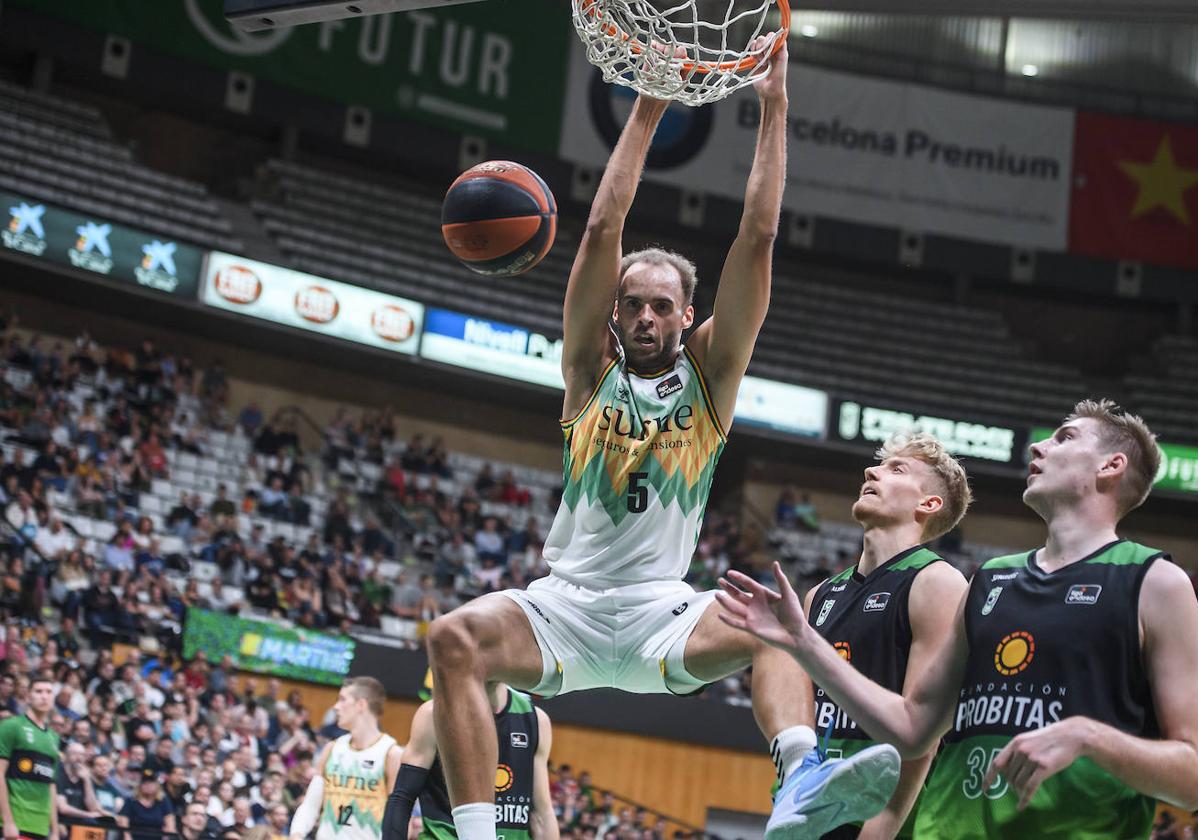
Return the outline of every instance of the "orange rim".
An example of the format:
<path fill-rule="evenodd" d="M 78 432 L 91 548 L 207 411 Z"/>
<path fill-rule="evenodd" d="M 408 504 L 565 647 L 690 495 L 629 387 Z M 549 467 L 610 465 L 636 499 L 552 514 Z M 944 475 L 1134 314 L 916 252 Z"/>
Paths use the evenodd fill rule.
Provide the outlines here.
<path fill-rule="evenodd" d="M 768 56 L 757 57 L 746 56 L 737 61 L 728 61 L 715 63 L 703 61 L 685 61 L 681 66 L 684 74 L 707 74 L 715 72 L 736 74 L 754 68 L 763 61 L 773 57 L 781 48 L 789 34 L 791 14 L 788 0 L 774 0 L 781 17 L 778 35 Z M 626 41 L 634 41 L 631 48 L 634 55 L 642 53 L 645 48 L 644 44 L 633 39 L 613 23 L 604 28 L 607 35 Z M 595 7 L 599 0 L 574 0 L 584 14 L 593 17 L 597 14 Z"/>

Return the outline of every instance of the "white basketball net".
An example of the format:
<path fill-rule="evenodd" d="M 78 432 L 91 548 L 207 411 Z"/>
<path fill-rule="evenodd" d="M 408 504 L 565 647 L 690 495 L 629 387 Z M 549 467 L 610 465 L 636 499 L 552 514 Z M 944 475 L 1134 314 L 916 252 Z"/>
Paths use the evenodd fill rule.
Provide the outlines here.
<path fill-rule="evenodd" d="M 778 37 L 784 37 L 775 20 L 771 22 L 771 9 L 787 3 L 776 0 L 572 0 L 573 23 L 585 47 L 588 60 L 600 69 L 606 82 L 624 85 L 646 95 L 697 106 L 719 100 L 769 74 L 768 60 Z M 755 37 L 776 34 L 755 50 L 748 49 Z"/>

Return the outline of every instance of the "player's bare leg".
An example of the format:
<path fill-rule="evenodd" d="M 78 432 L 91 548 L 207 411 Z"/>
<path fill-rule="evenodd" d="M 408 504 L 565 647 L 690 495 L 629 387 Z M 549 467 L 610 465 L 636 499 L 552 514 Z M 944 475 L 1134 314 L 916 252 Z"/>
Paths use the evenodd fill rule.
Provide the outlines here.
<path fill-rule="evenodd" d="M 493 711 L 486 684 L 498 680 L 529 691 L 541 681 L 544 660 L 528 620 L 519 606 L 508 598 L 495 594 L 477 599 L 435 620 L 429 628 L 428 646 L 435 696 L 434 719 L 438 746 L 460 840 L 494 840 L 494 769 L 498 762 L 498 747 Z"/>

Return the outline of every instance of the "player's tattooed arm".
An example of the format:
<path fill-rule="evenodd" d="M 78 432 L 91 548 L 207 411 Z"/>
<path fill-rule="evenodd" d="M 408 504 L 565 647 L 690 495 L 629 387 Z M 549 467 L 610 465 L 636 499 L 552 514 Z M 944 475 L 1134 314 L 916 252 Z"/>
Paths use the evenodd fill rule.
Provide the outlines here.
<path fill-rule="evenodd" d="M 549 781 L 548 760 L 552 745 L 552 729 L 549 717 L 543 710 L 536 708 L 538 723 L 538 749 L 534 758 L 533 805 L 530 817 L 530 829 L 533 840 L 559 840 L 560 831 L 552 800 Z"/>
<path fill-rule="evenodd" d="M 782 199 L 786 178 L 786 127 L 788 103 L 786 89 L 788 50 L 784 45 L 771 60 L 771 73 L 758 85 L 760 121 L 754 160 L 747 183 L 743 212 L 738 232 L 725 260 L 715 298 L 712 317 L 697 329 L 687 343 L 706 372 L 716 409 L 727 428 L 731 424 L 737 393 L 768 310 L 772 283 L 772 256 L 779 225 Z M 758 48 L 766 39 L 758 39 L 753 45 Z"/>
<path fill-rule="evenodd" d="M 1198 601 L 1187 575 L 1170 561 L 1156 560 L 1146 574 L 1138 597 L 1143 657 L 1153 695 L 1161 739 L 1148 739 L 1134 736 L 1089 718 L 1075 716 L 1014 738 L 992 762 L 987 784 L 999 773 L 1019 795 L 1019 808 L 1025 807 L 1045 779 L 1069 766 L 1077 758 L 1086 757 L 1134 789 L 1189 811 L 1198 809 L 1198 706 L 1193 702 L 1198 693 Z"/>

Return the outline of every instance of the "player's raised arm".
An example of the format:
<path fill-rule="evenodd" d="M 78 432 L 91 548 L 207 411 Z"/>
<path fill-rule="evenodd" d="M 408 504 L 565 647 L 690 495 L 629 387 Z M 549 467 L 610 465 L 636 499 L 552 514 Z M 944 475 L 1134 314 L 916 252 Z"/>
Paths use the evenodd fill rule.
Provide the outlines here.
<path fill-rule="evenodd" d="M 696 330 L 688 343 L 703 366 L 717 410 L 726 427 L 731 424 L 737 391 L 748 364 L 769 305 L 772 274 L 772 254 L 777 234 L 786 175 L 786 139 L 788 50 L 785 43 L 771 60 L 772 66 L 769 74 L 754 86 L 758 94 L 761 114 L 755 155 L 747 185 L 743 212 L 737 236 L 726 257 L 714 303 L 713 316 Z M 754 48 L 760 48 L 768 41 L 762 37 L 753 43 Z"/>
<path fill-rule="evenodd" d="M 907 697 L 880 687 L 842 658 L 835 649 L 808 624 L 801 603 L 778 563 L 773 566 L 779 593 L 734 570 L 719 581 L 724 590 L 716 596 L 724 610 L 720 617 L 729 625 L 749 632 L 771 645 L 790 652 L 812 679 L 871 737 L 894 745 L 905 760 L 916 759 L 929 752 L 949 726 L 968 652 L 963 621 L 967 594 L 960 597 L 952 632 L 929 658 L 930 662 Z M 938 600 L 943 604 L 951 591 L 947 587 Z M 936 599 L 939 590 L 927 593 Z"/>
<path fill-rule="evenodd" d="M 607 330 L 619 281 L 623 225 L 634 198 L 653 135 L 668 102 L 640 96 L 635 103 L 628 121 L 610 158 L 597 190 L 569 279 L 565 300 L 563 321 L 564 341 L 562 368 L 566 389 L 563 417 L 576 414 L 588 397 L 605 362 L 613 356 Z"/>

